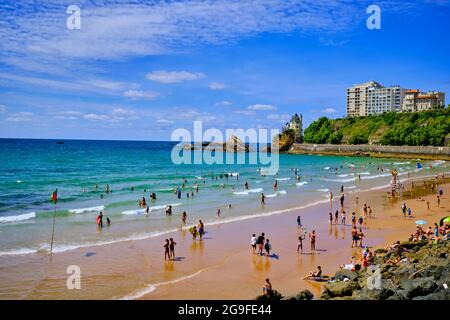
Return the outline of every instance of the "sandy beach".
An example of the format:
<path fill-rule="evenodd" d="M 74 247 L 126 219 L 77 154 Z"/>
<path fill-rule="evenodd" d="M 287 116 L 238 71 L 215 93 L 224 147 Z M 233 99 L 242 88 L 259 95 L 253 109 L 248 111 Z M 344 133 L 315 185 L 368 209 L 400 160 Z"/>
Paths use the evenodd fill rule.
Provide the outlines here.
<path fill-rule="evenodd" d="M 186 229 L 154 238 L 72 250 L 50 256 L 42 254 L 8 257 L 0 257 L 2 280 L 0 287 L 0 298 L 5 299 L 251 299 L 260 294 L 265 278 L 270 278 L 275 289 L 286 295 L 295 294 L 306 287 L 318 296 L 322 283 L 301 280 L 302 276 L 321 265 L 325 274 L 332 274 L 344 263 L 348 263 L 352 255 L 359 255 L 361 248 L 351 248 L 350 217 L 352 210 L 361 215 L 364 202 L 372 207 L 372 217 L 366 220 L 363 230 L 365 234 L 364 245 L 371 247 L 383 246 L 407 237 L 412 233 L 415 227 L 414 220 L 425 219 L 430 225 L 449 214 L 449 200 L 450 184 L 440 178 L 438 182 L 444 193 L 438 209 L 435 194 L 427 194 L 422 182 L 415 181 L 414 197 L 422 196 L 423 202 L 411 197 L 408 191 L 412 182 L 406 180 L 403 200 L 389 199 L 386 194 L 386 188 L 347 194 L 345 204 L 347 226 L 329 224 L 328 214 L 340 208 L 337 195 L 331 205 L 328 201 L 307 208 L 222 224 L 206 226 L 206 233 L 202 241 L 194 241 Z M 303 254 L 296 254 L 298 229 L 296 222 L 297 215 L 301 215 L 303 226 L 309 231 L 315 229 L 317 233 L 316 253 L 311 253 L 308 239 L 304 243 Z M 252 254 L 250 236 L 264 232 L 272 245 L 273 255 L 268 257 Z M 81 290 L 68 290 L 66 286 L 67 268 L 72 264 L 81 268 Z M 172 236 L 177 243 L 175 261 L 164 261 L 163 240 Z M 400 207 L 403 201 L 412 209 L 413 218 L 402 218 Z M 426 201 L 430 201 L 430 209 L 426 209 Z"/>

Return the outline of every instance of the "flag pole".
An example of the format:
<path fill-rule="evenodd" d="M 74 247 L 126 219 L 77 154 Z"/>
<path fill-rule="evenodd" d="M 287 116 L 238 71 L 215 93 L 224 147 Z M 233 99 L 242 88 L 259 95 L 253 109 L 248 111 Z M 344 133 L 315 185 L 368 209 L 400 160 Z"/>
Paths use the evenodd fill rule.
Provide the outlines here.
<path fill-rule="evenodd" d="M 52 235 L 51 240 L 50 255 L 52 254 L 52 250 L 53 246 L 54 238 L 55 222 L 56 218 L 56 209 L 57 195 L 54 198 L 54 213 L 53 220 Z M 56 188 L 56 193 L 57 194 L 57 190 Z"/>

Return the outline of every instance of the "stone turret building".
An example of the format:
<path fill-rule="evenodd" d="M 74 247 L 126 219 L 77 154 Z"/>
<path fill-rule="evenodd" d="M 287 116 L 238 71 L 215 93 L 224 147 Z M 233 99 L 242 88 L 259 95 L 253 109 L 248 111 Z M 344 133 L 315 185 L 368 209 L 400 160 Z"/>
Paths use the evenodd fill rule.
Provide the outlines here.
<path fill-rule="evenodd" d="M 302 115 L 300 114 L 299 116 L 296 112 L 291 118 L 291 120 L 287 123 L 286 124 L 286 129 L 290 129 L 294 130 L 295 134 L 295 142 L 297 143 L 301 143 L 303 140 L 302 119 Z"/>

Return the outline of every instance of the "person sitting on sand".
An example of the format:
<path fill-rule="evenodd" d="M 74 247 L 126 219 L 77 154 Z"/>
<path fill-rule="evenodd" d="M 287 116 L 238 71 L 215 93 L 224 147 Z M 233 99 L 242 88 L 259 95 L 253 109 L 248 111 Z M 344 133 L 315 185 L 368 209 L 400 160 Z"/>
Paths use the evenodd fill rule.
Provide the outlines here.
<path fill-rule="evenodd" d="M 264 295 L 268 295 L 272 294 L 273 290 L 272 287 L 272 283 L 271 285 L 270 280 L 268 277 L 265 281 L 265 283 L 263 289 L 263 293 Z"/>
<path fill-rule="evenodd" d="M 317 270 L 313 272 L 312 270 L 307 276 L 303 277 L 303 280 L 312 278 L 315 279 L 313 278 L 318 278 L 322 277 L 322 271 L 321 266 L 317 266 Z"/>
<path fill-rule="evenodd" d="M 350 264 L 345 264 L 341 266 L 341 269 L 349 270 L 353 271 L 355 267 L 355 258 L 353 255 L 351 258 Z"/>

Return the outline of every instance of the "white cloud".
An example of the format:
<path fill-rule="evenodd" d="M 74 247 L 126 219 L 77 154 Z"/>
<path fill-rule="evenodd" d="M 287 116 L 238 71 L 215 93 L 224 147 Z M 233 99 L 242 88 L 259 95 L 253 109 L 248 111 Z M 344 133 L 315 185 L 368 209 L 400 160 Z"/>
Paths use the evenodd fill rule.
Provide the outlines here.
<path fill-rule="evenodd" d="M 248 116 L 254 115 L 257 113 L 253 110 L 235 110 L 234 113 Z"/>
<path fill-rule="evenodd" d="M 219 106 L 229 106 L 233 104 L 229 101 L 225 100 L 218 102 L 214 105 Z"/>
<path fill-rule="evenodd" d="M 235 43 L 241 39 L 255 36 L 262 33 L 333 33 L 357 28 L 366 18 L 365 11 L 366 3 L 342 1 L 295 0 L 225 1 L 157 1 L 145 2 L 126 0 L 110 2 L 106 5 L 99 5 L 94 2 L 81 0 L 79 4 L 82 9 L 82 26 L 80 30 L 69 30 L 63 25 L 68 16 L 59 1 L 28 1 L 4 0 L 5 4 L 0 9 L 2 20 L 0 52 L 4 53 L 0 60 L 18 68 L 22 65 L 29 69 L 45 71 L 63 65 L 72 66 L 66 70 L 74 70 L 74 60 L 105 59 L 121 59 L 125 57 L 155 55 L 178 52 L 201 45 L 211 45 Z M 390 5 L 388 10 L 410 10 L 410 6 L 403 2 L 401 6 Z M 383 2 L 383 9 L 389 5 Z"/>
<path fill-rule="evenodd" d="M 110 120 L 110 117 L 106 115 L 102 114 L 89 113 L 89 114 L 84 115 L 84 117 L 86 120 L 93 121 L 103 121 Z"/>
<path fill-rule="evenodd" d="M 174 122 L 175 121 L 164 119 L 158 119 L 156 122 L 160 124 L 173 124 Z"/>
<path fill-rule="evenodd" d="M 277 108 L 275 106 L 262 104 L 255 104 L 248 106 L 249 111 L 250 110 L 258 110 L 267 111 L 276 110 Z"/>
<path fill-rule="evenodd" d="M 11 114 L 10 116 L 6 118 L 7 121 L 16 122 L 28 122 L 33 120 L 34 118 L 34 114 L 31 112 L 19 112 L 17 113 Z"/>
<path fill-rule="evenodd" d="M 83 92 L 92 92 L 110 94 L 117 94 L 119 91 L 134 88 L 138 85 L 134 84 L 97 79 L 83 80 L 72 80 L 48 79 L 39 77 L 23 76 L 7 73 L 0 72 L 0 79 L 5 80 L 4 84 L 7 85 L 17 86 L 18 84 L 23 83 L 28 85 L 44 87 L 48 89 Z"/>
<path fill-rule="evenodd" d="M 157 70 L 159 71 L 154 71 L 147 74 L 146 76 L 149 80 L 162 83 L 178 83 L 184 81 L 190 81 L 200 79 L 206 76 L 202 73 L 193 73 L 185 71 L 173 71 Z"/>
<path fill-rule="evenodd" d="M 273 120 L 284 122 L 288 122 L 290 118 L 291 117 L 287 114 L 269 114 L 266 119 Z"/>
<path fill-rule="evenodd" d="M 210 83 L 208 87 L 212 90 L 221 90 L 226 88 L 226 85 L 222 83 L 217 82 L 213 82 L 211 83 Z"/>
<path fill-rule="evenodd" d="M 57 113 L 54 117 L 55 119 L 64 120 L 77 120 L 84 115 L 81 112 L 69 110 L 70 111 L 62 111 Z"/>
<path fill-rule="evenodd" d="M 332 114 L 337 112 L 337 110 L 333 108 L 325 108 L 327 109 L 323 109 L 322 112 L 322 113 L 327 114 Z"/>
<path fill-rule="evenodd" d="M 0 105 L 0 113 L 5 113 L 7 111 L 7 107 L 4 105 Z"/>
<path fill-rule="evenodd" d="M 141 99 L 151 100 L 155 99 L 158 95 L 158 93 L 150 91 L 130 90 L 123 92 L 123 94 L 124 96 L 130 98 L 134 100 Z"/>

